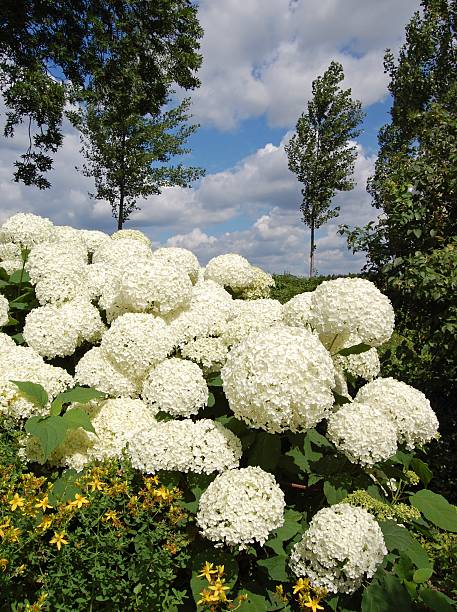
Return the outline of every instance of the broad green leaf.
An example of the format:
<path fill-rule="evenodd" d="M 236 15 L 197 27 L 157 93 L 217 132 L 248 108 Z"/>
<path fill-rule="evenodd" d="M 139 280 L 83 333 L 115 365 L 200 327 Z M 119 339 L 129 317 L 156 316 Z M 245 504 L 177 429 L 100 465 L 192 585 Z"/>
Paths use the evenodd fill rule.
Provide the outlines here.
<path fill-rule="evenodd" d="M 214 406 L 215 404 L 215 398 L 213 394 L 214 393 L 209 392 L 208 397 L 207 406 L 210 408 Z"/>
<path fill-rule="evenodd" d="M 35 383 L 31 382 L 19 381 L 15 381 L 11 380 L 11 382 L 17 386 L 24 397 L 36 405 L 41 407 L 45 407 L 48 401 L 48 395 L 46 391 L 42 385 Z"/>
<path fill-rule="evenodd" d="M 51 405 L 51 414 L 55 415 L 59 414 L 63 405 L 69 403 L 79 403 L 83 404 L 95 399 L 107 398 L 107 394 L 90 387 L 81 387 L 77 386 L 70 390 L 61 393 L 56 396 Z"/>
<path fill-rule="evenodd" d="M 80 408 L 76 407 L 77 408 L 68 409 L 62 417 L 67 429 L 76 429 L 80 427 L 95 434 L 96 432 L 87 413 Z"/>
<path fill-rule="evenodd" d="M 342 356 L 347 356 L 355 354 L 360 354 L 369 350 L 372 348 L 371 346 L 363 343 L 361 343 L 354 346 L 346 348 L 340 349 L 337 353 Z"/>
<path fill-rule="evenodd" d="M 275 556 L 257 561 L 258 565 L 266 569 L 270 578 L 276 581 L 281 581 L 279 582 L 290 580 L 286 570 L 286 566 L 288 558 L 285 554 L 277 554 Z"/>
<path fill-rule="evenodd" d="M 195 603 L 200 599 L 200 594 L 203 589 L 208 588 L 209 582 L 203 577 L 198 577 L 202 569 L 206 562 L 213 563 L 214 566 L 220 565 L 224 565 L 224 571 L 225 585 L 232 589 L 238 578 L 238 564 L 234 556 L 227 552 L 213 547 L 208 548 L 197 552 L 192 555 L 192 575 L 190 584 Z"/>
<path fill-rule="evenodd" d="M 419 568 L 414 572 L 413 577 L 413 581 L 416 583 L 421 583 L 425 582 L 430 578 L 433 573 L 433 569 L 431 568 Z"/>
<path fill-rule="evenodd" d="M 15 271 L 9 276 L 9 281 L 10 283 L 17 284 L 26 283 L 30 281 L 30 277 L 27 271 L 20 269 L 19 269 Z"/>
<path fill-rule="evenodd" d="M 347 403 L 350 403 L 351 401 L 348 397 L 344 396 L 333 391 L 333 393 L 334 399 L 336 404 L 341 406 Z"/>
<path fill-rule="evenodd" d="M 19 321 L 16 319 L 10 316 L 9 316 L 7 321 L 3 326 L 3 327 L 7 327 L 14 326 L 19 324 Z"/>
<path fill-rule="evenodd" d="M 418 475 L 425 487 L 427 487 L 433 476 L 432 472 L 426 463 L 421 460 L 417 458 L 413 458 L 410 464 L 410 468 Z"/>
<path fill-rule="evenodd" d="M 428 588 L 427 588 L 420 591 L 420 596 L 427 606 L 433 610 L 437 612 L 455 612 L 456 609 L 453 601 L 441 592 Z"/>
<path fill-rule="evenodd" d="M 212 474 L 204 474 L 190 473 L 186 475 L 187 485 L 194 496 L 197 502 L 198 502 L 202 494 L 207 488 L 214 479 L 216 477 Z"/>
<path fill-rule="evenodd" d="M 222 385 L 222 380 L 220 376 L 217 376 L 212 378 L 207 381 L 208 386 L 219 387 L 223 386 Z"/>
<path fill-rule="evenodd" d="M 431 567 L 431 562 L 426 552 L 420 544 L 409 531 L 404 527 L 399 526 L 395 521 L 390 520 L 379 522 L 388 551 L 397 550 L 405 553 L 418 568 L 426 568 Z"/>
<path fill-rule="evenodd" d="M 25 426 L 26 432 L 37 437 L 41 444 L 44 455 L 44 462 L 48 459 L 53 450 L 59 446 L 64 441 L 67 427 L 62 418 L 55 416 L 49 416 L 43 419 L 40 417 L 31 417 L 26 421 Z"/>
<path fill-rule="evenodd" d="M 378 581 L 373 582 L 363 591 L 362 600 L 361 612 L 412 612 L 411 599 L 407 591 L 401 583 L 396 577 L 389 575 L 385 575 Z"/>
<path fill-rule="evenodd" d="M 324 493 L 329 504 L 332 505 L 336 504 L 340 502 L 347 497 L 348 493 L 347 489 L 340 487 L 338 488 L 334 486 L 328 481 L 324 481 Z"/>
<path fill-rule="evenodd" d="M 279 436 L 264 432 L 256 433 L 255 441 L 250 448 L 247 459 L 247 464 L 251 466 L 258 466 L 266 471 L 273 472 L 277 465 L 281 452 L 281 440 Z"/>
<path fill-rule="evenodd" d="M 284 525 L 274 531 L 271 538 L 264 544 L 273 550 L 278 555 L 284 554 L 284 543 L 293 538 L 296 534 L 301 532 L 302 528 L 301 523 L 303 516 L 301 513 L 291 509 L 286 509 L 284 515 Z"/>
<path fill-rule="evenodd" d="M 9 304 L 10 311 L 17 310 L 26 310 L 31 307 L 30 306 L 27 302 L 19 301 L 14 301 Z"/>
<path fill-rule="evenodd" d="M 310 441 L 318 446 L 325 447 L 333 447 L 332 443 L 324 436 L 319 433 L 313 428 L 307 431 L 307 436 Z"/>
<path fill-rule="evenodd" d="M 410 497 L 410 503 L 416 508 L 421 511 L 425 518 L 440 528 L 448 531 L 457 532 L 457 509 L 448 502 L 444 497 L 429 490 L 423 489 Z"/>
<path fill-rule="evenodd" d="M 22 334 L 23 333 L 19 333 L 12 336 L 11 336 L 14 341 L 18 344 L 20 345 L 25 343 L 25 340 Z"/>
<path fill-rule="evenodd" d="M 247 595 L 248 599 L 242 604 L 242 610 L 249 612 L 265 612 L 271 609 L 269 603 L 268 599 L 263 595 L 253 592 L 247 589 L 241 589 L 240 593 Z"/>
<path fill-rule="evenodd" d="M 54 482 L 49 494 L 49 503 L 54 506 L 60 503 L 64 503 L 74 498 L 75 494 L 80 492 L 80 489 L 74 484 L 79 474 L 73 469 L 66 469 L 59 479 Z"/>

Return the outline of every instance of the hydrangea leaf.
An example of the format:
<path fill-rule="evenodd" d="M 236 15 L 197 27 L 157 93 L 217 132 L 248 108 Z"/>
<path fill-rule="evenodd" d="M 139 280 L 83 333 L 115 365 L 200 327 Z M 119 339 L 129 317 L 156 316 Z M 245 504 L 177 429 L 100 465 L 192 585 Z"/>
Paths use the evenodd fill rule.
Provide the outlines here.
<path fill-rule="evenodd" d="M 64 471 L 61 476 L 53 484 L 52 488 L 49 493 L 49 503 L 54 506 L 60 503 L 64 503 L 74 498 L 75 494 L 80 492 L 80 489 L 75 486 L 75 482 L 78 476 L 78 474 L 75 469 L 71 468 Z"/>
<path fill-rule="evenodd" d="M 427 606 L 433 610 L 437 612 L 455 612 L 455 608 L 454 603 L 452 600 L 442 593 L 433 589 L 427 588 L 420 591 L 420 596 Z"/>
<path fill-rule="evenodd" d="M 270 578 L 276 581 L 288 581 L 289 577 L 286 569 L 288 557 L 284 554 L 276 554 L 275 556 L 257 561 L 258 565 L 266 569 Z"/>
<path fill-rule="evenodd" d="M 424 568 L 431 567 L 431 563 L 426 552 L 420 544 L 409 531 L 408 529 L 401 527 L 393 520 L 379 522 L 383 534 L 386 546 L 389 551 L 396 550 L 405 553 L 418 568 Z"/>
<path fill-rule="evenodd" d="M 214 393 L 209 392 L 208 395 L 207 406 L 210 408 L 214 406 L 215 404 L 215 398 L 213 394 Z"/>
<path fill-rule="evenodd" d="M 58 394 L 51 404 L 51 414 L 55 415 L 60 413 L 61 408 L 64 404 L 76 402 L 83 404 L 95 399 L 107 398 L 106 394 L 91 387 L 81 387 L 77 386 L 70 390 L 59 394 Z"/>
<path fill-rule="evenodd" d="M 45 407 L 48 401 L 48 395 L 46 391 L 42 385 L 36 383 L 23 381 L 15 381 L 11 380 L 11 382 L 17 386 L 21 392 L 23 396 L 34 404 L 41 407 Z"/>
<path fill-rule="evenodd" d="M 411 461 L 410 468 L 417 474 L 421 480 L 425 487 L 427 487 L 433 476 L 433 473 L 425 462 L 415 457 Z"/>
<path fill-rule="evenodd" d="M 366 352 L 372 348 L 371 346 L 363 343 L 361 343 L 354 346 L 346 348 L 343 348 L 338 351 L 338 354 L 342 356 L 347 356 L 351 355 L 360 354 L 364 352 Z"/>
<path fill-rule="evenodd" d="M 94 433 L 96 432 L 87 413 L 80 408 L 76 408 L 68 409 L 65 413 L 61 418 L 62 418 L 68 430 L 69 429 L 75 429 L 81 427 L 87 431 Z"/>
<path fill-rule="evenodd" d="M 26 432 L 37 437 L 41 444 L 45 461 L 49 458 L 50 454 L 64 441 L 66 432 L 68 427 L 61 417 L 55 416 L 50 416 L 45 418 L 37 417 L 32 417 L 27 420 L 25 424 L 25 428 Z"/>
<path fill-rule="evenodd" d="M 15 284 L 17 284 L 26 283 L 30 281 L 30 277 L 27 271 L 20 269 L 18 269 L 11 274 L 9 278 L 9 282 Z"/>
<path fill-rule="evenodd" d="M 440 528 L 448 531 L 457 532 L 457 509 L 450 504 L 444 497 L 429 490 L 423 489 L 410 497 L 410 503 L 420 511 L 424 516 L 428 520 Z"/>
<path fill-rule="evenodd" d="M 280 437 L 265 432 L 261 432 L 257 434 L 254 442 L 250 448 L 247 461 L 247 465 L 258 466 L 269 472 L 273 472 L 277 465 L 281 452 L 281 441 Z"/>
<path fill-rule="evenodd" d="M 378 581 L 373 582 L 363 591 L 361 612 L 391 612 L 394 610 L 400 610 L 403 612 L 412 612 L 412 608 L 411 599 L 407 591 L 396 577 L 389 575 L 385 575 Z"/>
<path fill-rule="evenodd" d="M 288 541 L 302 531 L 301 521 L 303 517 L 303 514 L 292 509 L 287 508 L 284 513 L 284 522 L 283 526 L 275 530 L 272 536 L 265 544 L 265 546 L 269 547 L 278 555 L 284 554 L 284 543 Z"/>
<path fill-rule="evenodd" d="M 415 571 L 413 575 L 413 578 L 414 582 L 419 584 L 425 582 L 430 578 L 433 573 L 433 568 L 429 567 L 430 568 L 420 568 Z"/>

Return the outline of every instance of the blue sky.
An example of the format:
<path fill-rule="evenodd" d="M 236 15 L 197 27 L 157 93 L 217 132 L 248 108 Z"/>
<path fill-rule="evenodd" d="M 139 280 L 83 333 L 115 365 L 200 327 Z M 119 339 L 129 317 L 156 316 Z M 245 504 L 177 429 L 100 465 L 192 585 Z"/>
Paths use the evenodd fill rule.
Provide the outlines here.
<path fill-rule="evenodd" d="M 202 43 L 203 63 L 200 75 L 202 86 L 191 94 L 193 118 L 202 128 L 188 141 L 193 152 L 183 161 L 206 168 L 206 176 L 190 189 L 172 188 L 139 203 L 141 209 L 125 227 L 139 227 L 148 234 L 155 245 L 180 246 L 194 250 L 203 265 L 214 255 L 236 251 L 270 272 L 287 270 L 301 275 L 306 272 L 310 233 L 299 218 L 300 185 L 288 169 L 284 146 L 309 98 L 312 79 L 323 73 L 333 59 L 342 62 L 346 77 L 343 86 L 352 88 L 353 96 L 362 101 L 366 115 L 363 134 L 357 139 L 358 157 L 355 170 L 356 188 L 351 192 L 337 195 L 335 202 L 341 206 L 340 217 L 320 229 L 317 235 L 316 267 L 321 274 L 358 271 L 363 263 L 363 255 L 352 255 L 337 232 L 339 223 L 362 225 L 375 218 L 376 210 L 371 207 L 365 184 L 372 171 L 376 155 L 378 130 L 388 120 L 390 103 L 382 61 L 386 47 L 397 51 L 403 41 L 405 25 L 419 5 L 418 0 L 243 0 L 199 0 L 199 14 L 205 33 Z M 75 171 L 74 167 L 81 164 L 79 136 L 66 125 L 64 144 L 56 156 L 54 169 L 50 176 L 53 188 L 44 192 L 11 182 L 14 160 L 21 151 L 25 136 L 19 133 L 16 141 L 0 139 L 0 222 L 14 212 L 29 211 L 49 217 L 56 223 L 114 231 L 115 225 L 109 205 L 88 198 L 93 182 Z M 178 100 L 190 94 L 177 91 Z"/>

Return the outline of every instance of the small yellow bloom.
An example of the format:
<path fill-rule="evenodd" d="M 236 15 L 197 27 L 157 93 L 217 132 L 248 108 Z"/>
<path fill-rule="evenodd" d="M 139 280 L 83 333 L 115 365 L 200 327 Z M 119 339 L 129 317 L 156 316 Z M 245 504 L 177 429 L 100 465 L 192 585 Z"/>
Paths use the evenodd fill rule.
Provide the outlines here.
<path fill-rule="evenodd" d="M 19 528 L 13 528 L 13 527 L 8 530 L 6 537 L 12 542 L 17 542 L 19 538 L 19 533 L 20 535 L 21 531 Z"/>
<path fill-rule="evenodd" d="M 276 590 L 275 593 L 278 598 L 284 603 L 288 601 L 287 595 L 285 594 L 284 590 L 284 586 L 281 584 L 276 586 Z"/>
<path fill-rule="evenodd" d="M 17 568 L 15 573 L 16 575 L 20 575 L 23 574 L 26 568 L 26 566 L 27 565 L 23 564 Z"/>
<path fill-rule="evenodd" d="M 308 602 L 304 604 L 304 605 L 312 610 L 312 612 L 317 612 L 317 610 L 324 610 L 324 608 L 323 607 L 319 605 L 320 600 L 319 598 L 311 599 L 311 597 L 308 597 Z"/>
<path fill-rule="evenodd" d="M 82 496 L 79 494 L 75 494 L 75 499 L 69 504 L 73 507 L 77 507 L 79 510 L 83 505 L 87 505 L 90 503 L 88 499 L 86 497 Z"/>
<path fill-rule="evenodd" d="M 51 516 L 44 516 L 40 524 L 37 525 L 37 528 L 41 528 L 44 532 L 46 530 L 52 525 L 53 519 Z"/>
<path fill-rule="evenodd" d="M 91 488 L 91 492 L 98 491 L 102 491 L 102 490 L 106 485 L 107 484 L 101 481 L 95 476 L 92 480 L 88 482 L 88 484 Z"/>
<path fill-rule="evenodd" d="M 20 508 L 24 506 L 24 498 L 23 498 L 16 493 L 15 494 L 12 499 L 9 503 L 11 506 L 11 510 L 14 511 L 18 508 Z"/>
<path fill-rule="evenodd" d="M 206 578 L 208 582 L 212 582 L 212 574 L 216 574 L 217 570 L 214 569 L 214 564 L 207 561 L 206 561 L 202 568 L 201 569 L 201 573 L 196 577 L 202 578 L 202 577 Z"/>
<path fill-rule="evenodd" d="M 0 561 L 0 569 L 4 572 L 5 572 L 7 567 L 8 561 L 6 558 L 1 558 Z"/>
<path fill-rule="evenodd" d="M 226 596 L 225 591 L 229 590 L 229 587 L 223 585 L 224 581 L 218 578 L 213 584 L 209 586 L 209 590 L 214 591 L 214 596 L 220 601 L 226 601 Z"/>
<path fill-rule="evenodd" d="M 44 513 L 48 508 L 52 508 L 48 501 L 48 495 L 45 495 L 42 500 L 38 502 L 35 504 L 35 508 L 39 508 L 43 510 Z"/>
<path fill-rule="evenodd" d="M 62 544 L 68 544 L 68 540 L 65 540 L 65 533 L 63 530 L 61 533 L 55 532 L 53 537 L 50 541 L 51 544 L 56 544 L 58 550 L 60 551 Z"/>
<path fill-rule="evenodd" d="M 4 538 L 5 536 L 6 531 L 8 530 L 11 525 L 11 521 L 10 518 L 6 518 L 2 524 L 0 524 L 0 537 Z"/>
<path fill-rule="evenodd" d="M 310 583 L 309 579 L 305 578 L 306 579 L 300 578 L 299 578 L 293 588 L 293 594 L 295 594 L 303 591 L 307 593 L 310 589 Z"/>
<path fill-rule="evenodd" d="M 215 599 L 212 593 L 206 589 L 204 589 L 200 594 L 201 598 L 197 603 L 197 605 L 209 604 L 214 603 Z"/>
<path fill-rule="evenodd" d="M 218 572 L 218 577 L 221 578 L 223 576 L 225 569 L 224 565 L 218 565 L 220 566 L 216 566 L 217 574 Z"/>

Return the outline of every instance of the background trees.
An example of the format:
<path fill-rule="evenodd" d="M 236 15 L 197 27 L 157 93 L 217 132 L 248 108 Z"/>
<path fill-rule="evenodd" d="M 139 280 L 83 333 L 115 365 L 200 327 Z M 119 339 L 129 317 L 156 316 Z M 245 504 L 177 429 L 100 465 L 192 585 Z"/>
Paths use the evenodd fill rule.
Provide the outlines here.
<path fill-rule="evenodd" d="M 115 187 L 118 192 L 127 189 L 130 197 L 135 183 L 135 196 L 158 192 L 163 184 L 187 184 L 200 173 L 195 169 L 184 170 L 181 166 L 169 171 L 149 171 L 147 166 L 154 162 L 156 166 L 185 151 L 181 146 L 194 128 L 182 125 L 188 119 L 186 102 L 174 110 L 164 110 L 176 85 L 188 90 L 200 85 L 195 73 L 201 64 L 201 56 L 198 52 L 202 31 L 197 18 L 197 9 L 190 0 L 96 0 L 62 0 L 58 2 L 43 2 L 39 0 L 4 0 L 0 23 L 0 88 L 8 108 L 4 133 L 12 138 L 19 123 L 28 122 L 30 137 L 29 146 L 16 163 L 15 180 L 44 189 L 50 186 L 46 173 L 52 166 L 52 156 L 62 144 L 62 122 L 64 115 L 85 134 L 89 166 L 97 170 L 100 181 Z M 117 163 L 136 177 L 127 187 L 122 169 L 113 171 L 113 159 L 122 159 L 121 151 L 128 141 L 130 160 Z M 109 150 L 100 146 L 102 134 L 108 137 Z M 149 191 L 151 173 L 156 175 L 155 190 Z M 121 223 L 126 217 L 126 208 L 119 204 L 123 211 L 118 217 Z M 98 194 L 104 193 L 105 198 L 109 191 L 96 185 Z M 138 182 L 138 175 L 149 178 Z"/>
<path fill-rule="evenodd" d="M 344 78 L 343 68 L 338 62 L 332 62 L 326 72 L 312 83 L 313 98 L 307 104 L 308 111 L 299 117 L 296 127 L 296 132 L 285 148 L 288 156 L 289 169 L 296 174 L 298 179 L 303 185 L 302 191 L 303 199 L 300 206 L 304 223 L 311 229 L 309 275 L 313 277 L 315 244 L 314 239 L 315 230 L 339 213 L 339 207 L 331 208 L 331 202 L 337 191 L 347 191 L 352 189 L 354 185 L 352 178 L 357 151 L 355 146 L 350 145 L 350 140 L 361 133 L 357 128 L 363 118 L 360 102 L 351 100 L 351 89 L 341 90 L 340 85 Z"/>

